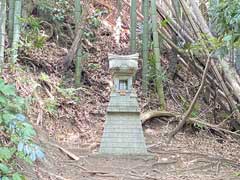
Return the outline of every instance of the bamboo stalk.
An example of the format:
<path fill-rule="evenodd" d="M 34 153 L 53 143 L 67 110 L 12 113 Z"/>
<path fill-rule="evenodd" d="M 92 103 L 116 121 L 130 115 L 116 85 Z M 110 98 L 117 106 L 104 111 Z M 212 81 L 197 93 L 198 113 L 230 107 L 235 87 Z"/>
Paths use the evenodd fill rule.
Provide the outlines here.
<path fill-rule="evenodd" d="M 156 0 L 151 0 L 151 12 L 152 20 L 153 38 L 154 49 L 155 61 L 156 85 L 157 93 L 159 98 L 160 106 L 161 109 L 165 109 L 166 106 L 165 101 L 163 86 L 163 80 L 162 82 L 163 76 L 163 70 L 161 66 L 159 41 L 158 33 L 157 28 L 158 28 L 157 21 L 156 4 Z"/>
<path fill-rule="evenodd" d="M 193 70 L 194 74 L 201 78 L 201 74 L 203 74 L 203 68 L 202 64 L 198 64 L 199 60 L 198 58 L 191 60 L 191 57 L 190 57 L 182 50 L 175 45 L 174 42 L 171 41 L 170 35 L 166 35 L 166 30 L 165 32 L 162 28 L 161 30 L 161 35 L 162 37 L 171 47 L 172 48 L 177 51 L 177 52 L 185 61 L 188 65 L 187 69 L 188 68 L 190 68 Z M 210 72 L 207 75 L 207 79 L 206 81 L 209 86 L 212 87 L 214 86 L 220 89 L 222 88 L 221 84 L 218 83 L 214 77 L 215 76 L 211 76 L 213 72 Z M 219 94 L 221 98 L 217 101 L 222 105 L 222 107 L 228 111 L 230 110 L 228 106 L 226 106 L 226 102 L 228 102 L 230 104 L 229 100 L 221 90 L 218 90 Z M 214 94 L 214 91 L 211 87 L 211 93 Z M 183 63 L 184 66 L 187 66 L 185 65 L 187 64 Z M 210 69 L 208 70 L 210 71 Z"/>
<path fill-rule="evenodd" d="M 21 17 L 21 11 L 22 1 L 20 0 L 16 0 L 15 2 L 14 17 L 13 34 L 12 48 L 11 59 L 12 64 L 15 64 L 17 60 L 18 54 L 18 50 L 20 35 L 21 27 L 19 18 Z"/>
<path fill-rule="evenodd" d="M 239 118 L 240 116 L 239 111 L 236 104 L 235 100 L 234 100 L 232 95 L 226 85 L 220 73 L 219 72 L 217 67 L 214 61 L 212 61 L 211 64 L 213 70 L 216 78 L 217 78 L 222 87 L 222 89 L 224 92 L 232 109 L 233 112 L 234 110 Z M 184 11 L 186 14 L 196 35 L 200 40 L 202 39 L 202 37 L 198 28 L 201 28 L 201 26 L 197 26 L 195 23 L 189 10 L 190 9 L 187 5 L 187 4 L 184 0 L 180 0 L 182 6 Z M 206 45 L 201 41 L 203 46 L 204 48 L 204 52 L 202 53 L 208 54 L 208 49 Z M 238 118 L 237 122 L 238 121 L 240 124 L 240 119 Z M 201 14 L 200 12 L 199 14 Z M 227 73 L 229 73 L 228 71 Z"/>
<path fill-rule="evenodd" d="M 175 33 L 179 35 L 179 37 L 180 37 L 185 41 L 190 42 L 194 42 L 194 39 L 190 36 L 191 34 L 191 32 L 185 28 L 181 27 L 178 23 L 166 14 L 163 9 L 159 6 L 157 6 L 158 12 L 163 18 L 163 20 L 166 19 L 171 19 L 171 21 L 167 21 L 167 23 Z"/>
<path fill-rule="evenodd" d="M 12 48 L 13 34 L 14 18 L 14 17 L 15 1 L 16 0 L 9 0 L 9 5 L 8 20 L 8 31 L 9 43 Z"/>
<path fill-rule="evenodd" d="M 6 33 L 5 29 L 6 15 L 6 0 L 0 0 L 0 69 L 2 69 L 4 61 L 4 57 L 5 43 L 5 37 Z"/>
<path fill-rule="evenodd" d="M 142 75 L 142 87 L 144 94 L 146 94 L 148 89 L 148 76 L 147 78 L 148 72 L 148 60 L 149 42 L 149 30 L 148 25 L 149 5 L 149 1 L 147 0 L 145 0 L 143 6 L 144 6 L 143 11 L 144 18 L 143 35 L 142 45 L 144 46 L 142 47 L 143 53 L 143 58 Z"/>
<path fill-rule="evenodd" d="M 136 4 L 137 4 L 136 0 L 131 0 L 131 13 L 130 11 L 131 17 L 131 23 L 130 38 L 130 45 L 131 53 L 136 53 L 136 34 L 137 18 L 137 12 L 136 14 L 137 9 Z"/>

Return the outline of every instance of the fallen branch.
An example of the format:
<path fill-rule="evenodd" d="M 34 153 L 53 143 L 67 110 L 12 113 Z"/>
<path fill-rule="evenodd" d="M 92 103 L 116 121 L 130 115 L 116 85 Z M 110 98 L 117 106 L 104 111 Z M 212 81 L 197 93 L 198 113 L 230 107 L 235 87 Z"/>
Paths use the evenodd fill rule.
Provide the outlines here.
<path fill-rule="evenodd" d="M 59 149 L 64 153 L 68 155 L 71 159 L 78 161 L 79 159 L 79 157 L 74 154 L 73 153 L 58 145 L 50 142 L 47 143 Z"/>

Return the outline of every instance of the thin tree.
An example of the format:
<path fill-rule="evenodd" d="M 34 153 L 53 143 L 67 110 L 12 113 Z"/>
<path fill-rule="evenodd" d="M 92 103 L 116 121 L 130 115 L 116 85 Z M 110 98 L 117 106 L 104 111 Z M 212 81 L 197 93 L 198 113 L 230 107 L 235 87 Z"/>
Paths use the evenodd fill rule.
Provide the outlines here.
<path fill-rule="evenodd" d="M 13 33 L 12 50 L 11 56 L 11 60 L 13 64 L 16 63 L 18 55 L 18 48 L 20 36 L 20 28 L 21 30 L 20 25 L 21 27 L 20 23 L 20 19 L 19 19 L 21 16 L 22 1 L 20 0 L 16 0 L 15 3 L 14 14 L 14 18 Z"/>
<path fill-rule="evenodd" d="M 149 14 L 149 1 L 147 0 L 143 0 L 143 10 L 144 20 L 142 42 L 143 57 L 142 74 L 142 87 L 144 94 L 146 94 L 148 89 L 148 64 L 149 40 L 149 26 L 148 22 Z"/>
<path fill-rule="evenodd" d="M 0 0 L 0 66 L 1 70 L 4 62 L 4 58 L 5 36 L 5 32 L 6 34 L 5 30 L 6 14 L 6 0 Z"/>
<path fill-rule="evenodd" d="M 79 87 L 81 83 L 81 76 L 82 68 L 81 64 L 82 58 L 82 54 L 81 45 L 79 45 L 77 52 L 76 60 L 75 65 L 75 83 L 76 87 Z M 76 29 L 75 33 L 77 33 L 78 28 L 80 28 L 81 18 L 82 12 L 82 8 L 80 0 L 75 0 L 75 23 Z"/>
<path fill-rule="evenodd" d="M 156 81 L 156 85 L 157 93 L 159 97 L 160 107 L 161 109 L 165 109 L 165 100 L 163 86 L 163 80 L 162 82 L 163 76 L 163 70 L 160 63 L 160 50 L 159 43 L 158 30 L 157 32 L 158 27 L 157 22 L 156 5 L 156 0 L 151 0 L 151 10 L 152 24 L 153 38 L 153 42 L 155 59 L 155 63 Z"/>
<path fill-rule="evenodd" d="M 13 37 L 13 33 L 14 19 L 15 0 L 9 0 L 8 9 L 8 34 L 10 46 L 12 46 Z"/>
<path fill-rule="evenodd" d="M 117 6 L 118 12 L 118 16 L 121 16 L 121 12 L 122 6 L 121 0 L 117 0 Z"/>
<path fill-rule="evenodd" d="M 136 34 L 137 18 L 137 10 L 136 6 L 137 4 L 136 0 L 131 0 L 131 28 L 130 32 L 131 30 L 130 39 L 130 45 L 131 53 L 135 53 L 136 51 Z"/>
<path fill-rule="evenodd" d="M 211 65 L 211 59 L 212 53 L 210 54 L 208 54 L 208 58 L 206 64 L 202 77 L 201 83 L 196 94 L 195 95 L 189 107 L 182 117 L 181 121 L 179 123 L 175 129 L 171 132 L 169 133 L 169 137 L 168 142 L 170 142 L 175 135 L 179 132 L 187 121 L 187 120 L 191 114 L 198 99 L 200 95 L 200 94 L 202 91 L 206 82 L 207 75 L 209 68 Z"/>
<path fill-rule="evenodd" d="M 116 42 L 116 43 L 118 46 L 119 48 L 120 46 L 121 30 L 122 23 L 121 16 L 121 7 L 122 5 L 121 0 L 117 0 L 117 5 L 118 15 L 116 21 L 116 25 L 114 29 L 115 32 L 114 35 Z"/>
<path fill-rule="evenodd" d="M 169 59 L 170 57 L 169 72 L 169 77 L 172 79 L 174 79 L 177 69 L 177 64 L 178 58 L 177 53 L 172 47 L 171 50 L 170 55 Z M 179 21 L 181 18 L 181 12 L 180 3 L 178 1 L 174 0 L 172 0 L 172 5 L 175 12 L 176 20 L 177 21 Z M 172 34 L 171 34 L 173 42 L 176 44 L 178 43 L 178 39 L 177 38 L 176 33 L 172 32 Z"/>

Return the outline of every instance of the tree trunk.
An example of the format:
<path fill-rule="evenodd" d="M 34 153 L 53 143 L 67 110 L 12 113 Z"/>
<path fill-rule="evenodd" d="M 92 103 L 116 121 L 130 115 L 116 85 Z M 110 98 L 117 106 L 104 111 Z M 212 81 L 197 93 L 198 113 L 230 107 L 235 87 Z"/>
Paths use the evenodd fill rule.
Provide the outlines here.
<path fill-rule="evenodd" d="M 80 87 L 81 81 L 81 76 L 82 66 L 81 68 L 82 54 L 81 45 L 79 45 L 77 52 L 77 54 L 75 64 L 75 83 L 76 87 Z M 80 0 L 75 0 L 75 23 L 76 29 L 75 34 L 77 33 L 77 29 L 80 28 L 81 18 L 82 12 L 82 8 Z"/>
<path fill-rule="evenodd" d="M 130 32 L 131 30 L 130 39 L 130 47 L 131 53 L 135 53 L 136 51 L 136 33 L 137 17 L 137 12 L 136 14 L 137 9 L 136 4 L 137 4 L 136 0 L 131 0 L 131 14 L 130 12 L 131 16 L 131 28 Z"/>
<path fill-rule="evenodd" d="M 5 42 L 5 38 L 6 34 L 4 33 L 6 33 L 5 29 L 6 17 L 6 0 L 0 0 L 0 68 L 1 70 L 4 62 L 4 58 Z"/>
<path fill-rule="evenodd" d="M 144 18 L 143 35 L 142 45 L 143 55 L 142 75 L 142 87 L 144 94 L 146 94 L 148 89 L 148 60 L 149 42 L 149 26 L 148 22 L 149 14 L 149 1 L 147 0 L 142 1 L 144 2 L 143 7 L 144 5 L 143 12 Z"/>
<path fill-rule="evenodd" d="M 21 27 L 19 18 L 21 17 L 22 0 L 16 0 L 15 2 L 14 17 L 13 34 L 12 49 L 11 60 L 13 64 L 16 63 L 18 55 L 18 48 L 20 36 L 20 31 Z"/>
<path fill-rule="evenodd" d="M 161 109 L 165 109 L 165 100 L 163 86 L 163 81 L 162 83 L 163 75 L 163 70 L 161 66 L 160 53 L 159 40 L 157 28 L 158 28 L 157 22 L 156 7 L 156 0 L 151 0 L 151 11 L 152 21 L 153 39 L 154 49 L 155 61 L 155 65 L 156 81 L 156 85 L 157 93 L 159 97 L 160 107 Z"/>

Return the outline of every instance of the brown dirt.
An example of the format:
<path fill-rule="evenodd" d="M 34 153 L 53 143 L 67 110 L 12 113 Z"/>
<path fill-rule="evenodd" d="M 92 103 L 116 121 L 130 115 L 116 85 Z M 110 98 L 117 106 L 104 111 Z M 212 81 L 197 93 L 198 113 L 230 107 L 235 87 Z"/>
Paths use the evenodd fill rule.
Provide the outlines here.
<path fill-rule="evenodd" d="M 201 131 L 197 134 L 193 134 L 188 132 L 178 134 L 171 144 L 166 144 L 164 133 L 172 128 L 161 121 L 155 120 L 145 126 L 145 136 L 150 156 L 130 156 L 132 157 L 102 156 L 97 154 L 99 144 L 93 144 L 92 147 L 73 147 L 69 145 L 62 146 L 81 158 L 77 161 L 71 160 L 67 155 L 51 144 L 54 143 L 41 131 L 39 131 L 41 145 L 45 148 L 47 156 L 46 161 L 38 162 L 34 169 L 29 169 L 26 173 L 30 180 L 34 180 L 38 179 L 45 180 L 56 180 L 60 179 L 77 180 L 142 180 L 150 179 L 163 180 L 192 180 L 196 179 L 203 180 L 238 180 L 237 174 L 240 170 L 240 152 L 239 154 L 240 145 L 232 140 L 223 140 L 219 142 L 213 137 L 209 137 L 206 132 Z"/>

